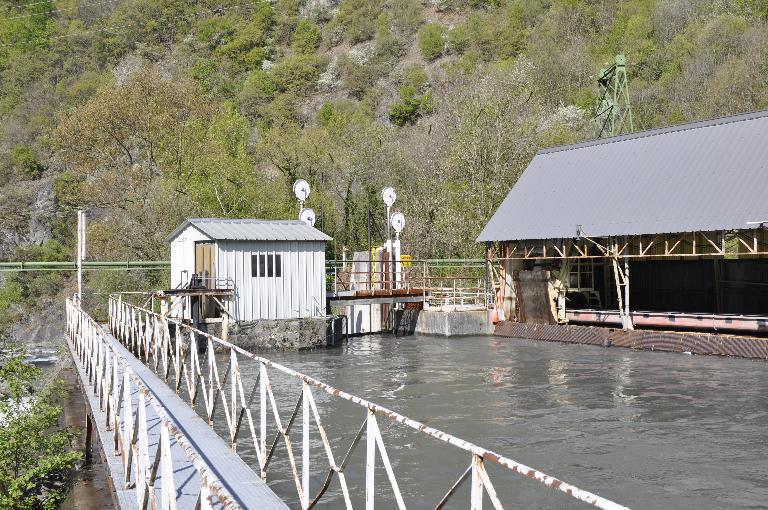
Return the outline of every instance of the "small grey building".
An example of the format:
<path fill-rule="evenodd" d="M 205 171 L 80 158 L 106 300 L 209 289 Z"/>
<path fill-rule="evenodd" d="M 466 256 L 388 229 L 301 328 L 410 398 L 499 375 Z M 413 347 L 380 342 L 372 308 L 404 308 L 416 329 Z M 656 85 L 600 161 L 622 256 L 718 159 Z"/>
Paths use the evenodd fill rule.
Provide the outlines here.
<path fill-rule="evenodd" d="M 227 314 L 237 322 L 244 322 L 265 319 L 291 319 L 324 316 L 326 312 L 325 271 L 325 243 L 333 238 L 301 221 L 291 220 L 192 218 L 184 221 L 167 239 L 171 245 L 171 289 L 231 289 L 229 297 L 220 301 Z M 172 309 L 173 316 L 191 319 L 191 306 Z"/>

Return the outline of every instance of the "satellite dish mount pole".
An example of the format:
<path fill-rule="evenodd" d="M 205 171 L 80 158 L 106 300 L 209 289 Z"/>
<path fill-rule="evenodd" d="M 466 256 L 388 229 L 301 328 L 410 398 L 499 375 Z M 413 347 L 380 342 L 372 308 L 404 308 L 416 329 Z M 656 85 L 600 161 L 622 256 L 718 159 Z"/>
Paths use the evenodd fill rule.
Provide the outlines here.
<path fill-rule="evenodd" d="M 387 213 L 386 224 L 387 234 L 386 249 L 389 255 L 391 268 L 391 276 L 390 289 L 394 289 L 395 285 L 395 262 L 393 250 L 393 245 L 391 235 L 391 209 L 396 200 L 396 191 L 391 187 L 386 187 L 381 191 L 381 196 L 386 206 L 386 215 Z"/>

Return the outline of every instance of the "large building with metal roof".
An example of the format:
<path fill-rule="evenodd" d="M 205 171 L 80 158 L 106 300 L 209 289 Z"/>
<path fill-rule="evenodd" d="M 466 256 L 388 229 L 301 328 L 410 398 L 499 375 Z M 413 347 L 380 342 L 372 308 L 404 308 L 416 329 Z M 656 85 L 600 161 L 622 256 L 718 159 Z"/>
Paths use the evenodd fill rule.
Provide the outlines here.
<path fill-rule="evenodd" d="M 332 238 L 302 221 L 245 219 L 192 218 L 185 221 L 167 238 L 171 246 L 171 292 L 177 292 L 186 299 L 175 299 L 173 315 L 187 319 L 200 320 L 223 313 L 236 322 L 244 322 L 265 319 L 289 319 L 324 316 L 326 311 L 325 276 L 325 246 Z"/>
<path fill-rule="evenodd" d="M 478 241 L 486 243 L 492 259 L 496 304 L 502 318 L 523 322 L 560 322 L 585 320 L 621 324 L 628 329 L 655 313 L 724 316 L 768 316 L 768 263 L 768 241 L 765 230 L 768 223 L 768 110 L 640 132 L 539 151 L 478 237 Z"/>

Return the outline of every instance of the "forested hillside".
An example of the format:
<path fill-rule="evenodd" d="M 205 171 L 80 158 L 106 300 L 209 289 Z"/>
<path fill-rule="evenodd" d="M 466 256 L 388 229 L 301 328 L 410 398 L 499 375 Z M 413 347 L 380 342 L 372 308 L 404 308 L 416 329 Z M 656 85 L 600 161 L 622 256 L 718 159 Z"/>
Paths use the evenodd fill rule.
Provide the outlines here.
<path fill-rule="evenodd" d="M 184 216 L 285 218 L 297 214 L 289 185 L 297 178 L 307 178 L 314 187 L 308 205 L 318 213 L 318 226 L 334 237 L 333 252 L 365 247 L 367 209 L 383 219 L 378 191 L 385 185 L 395 185 L 408 223 L 403 237 L 407 252 L 417 256 L 446 257 L 476 255 L 475 237 L 537 149 L 592 137 L 590 117 L 597 90 L 593 79 L 598 69 L 620 51 L 627 56 L 636 130 L 768 107 L 768 3 L 763 0 L 276 0 L 272 1 L 100 0 L 1 0 L 0 37 L 0 258 L 70 258 L 75 208 L 91 209 L 90 256 L 103 259 L 162 259 L 168 256 L 164 238 Z M 11 278 L 0 293 L 0 315 L 17 298 L 45 292 L 30 285 L 56 286 L 48 280 Z"/>

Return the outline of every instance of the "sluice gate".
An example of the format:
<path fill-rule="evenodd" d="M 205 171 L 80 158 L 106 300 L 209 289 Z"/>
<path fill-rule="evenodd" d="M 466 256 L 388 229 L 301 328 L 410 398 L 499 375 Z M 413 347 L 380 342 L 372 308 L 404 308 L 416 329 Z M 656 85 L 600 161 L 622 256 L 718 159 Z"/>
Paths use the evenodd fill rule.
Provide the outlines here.
<path fill-rule="evenodd" d="M 353 501 L 364 501 L 365 510 L 371 510 L 382 495 L 377 490 L 377 463 L 385 470 L 387 491 L 397 509 L 423 503 L 398 486 L 396 464 L 390 460 L 379 420 L 395 428 L 451 446 L 460 455 L 467 455 L 466 468 L 455 479 L 435 480 L 425 473 L 425 479 L 445 485 L 446 491 L 440 501 L 426 502 L 437 510 L 451 504 L 481 510 L 485 499 L 495 509 L 504 508 L 495 488 L 507 476 L 524 476 L 571 498 L 604 509 L 618 510 L 627 508 L 523 464 L 334 387 L 182 323 L 111 297 L 107 326 L 96 323 L 74 299 L 67 302 L 69 346 L 91 408 L 90 417 L 100 437 L 121 508 L 287 508 L 264 483 L 272 477 L 278 462 L 288 465 L 298 507 L 309 510 L 325 500 L 333 483 L 343 496 L 344 508 L 353 509 Z M 333 431 L 323 426 L 324 403 L 347 403 L 360 412 L 360 424 L 353 424 L 355 433 L 342 456 L 332 448 Z M 251 448 L 257 453 L 253 470 L 235 452 Z M 259 367 L 251 381 L 243 375 L 245 363 L 255 363 Z M 298 394 L 289 416 L 277 404 Z M 365 438 L 363 466 L 356 466 L 354 453 Z M 310 448 L 310 434 L 321 437 L 322 448 Z M 349 477 L 364 473 L 362 488 L 351 482 Z M 225 425 L 224 439 L 213 430 L 216 424 Z"/>

